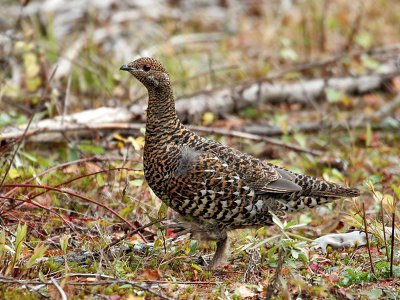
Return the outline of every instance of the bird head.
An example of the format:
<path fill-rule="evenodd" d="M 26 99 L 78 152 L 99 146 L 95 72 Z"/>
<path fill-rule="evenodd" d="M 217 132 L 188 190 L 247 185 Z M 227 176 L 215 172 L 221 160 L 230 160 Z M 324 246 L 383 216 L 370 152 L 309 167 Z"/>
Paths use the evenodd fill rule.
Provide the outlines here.
<path fill-rule="evenodd" d="M 120 69 L 121 70 L 130 72 L 133 76 L 141 82 L 147 89 L 157 87 L 164 85 L 171 83 L 170 82 L 169 76 L 166 70 L 159 61 L 153 58 L 143 57 L 138 59 L 131 62 L 132 63 L 122 65 Z"/>

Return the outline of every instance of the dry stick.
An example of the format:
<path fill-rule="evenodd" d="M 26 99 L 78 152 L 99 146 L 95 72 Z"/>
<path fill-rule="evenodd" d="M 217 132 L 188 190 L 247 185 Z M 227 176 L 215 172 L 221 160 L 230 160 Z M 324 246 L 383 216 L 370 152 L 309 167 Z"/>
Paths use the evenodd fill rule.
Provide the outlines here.
<path fill-rule="evenodd" d="M 356 35 L 361 27 L 361 24 L 360 26 L 362 19 L 364 10 L 363 9 L 363 5 L 361 1 L 360 3 L 360 7 L 353 23 L 351 27 L 351 30 L 349 35 L 347 39 L 347 43 L 344 45 L 344 49 L 345 51 L 349 51 L 352 47 L 354 43 L 354 39 Z"/>
<path fill-rule="evenodd" d="M 380 120 L 391 115 L 396 108 L 400 106 L 400 92 L 391 101 L 384 105 L 376 112 L 371 116 L 367 118 L 362 118 L 361 120 L 349 119 L 345 122 L 349 125 L 347 126 L 341 122 L 337 122 L 328 124 L 324 124 L 324 122 L 314 122 L 303 124 L 298 124 L 295 126 L 295 130 L 289 129 L 287 133 L 292 134 L 296 132 L 303 132 L 310 133 L 319 131 L 325 127 L 329 125 L 331 131 L 347 130 L 350 128 L 362 128 L 366 126 L 371 123 L 375 118 Z M 250 127 L 249 129 L 245 129 L 245 132 L 253 133 L 258 134 L 264 136 L 264 135 L 273 136 L 283 135 L 285 132 L 278 128 Z M 382 128 L 386 130 L 390 130 L 390 127 L 383 124 L 372 124 L 372 129 L 377 129 Z M 400 125 L 400 120 L 398 120 L 398 125 Z M 393 127 L 393 129 L 398 130 L 398 128 Z M 257 130 L 254 128 L 258 128 Z"/>
<path fill-rule="evenodd" d="M 358 121 L 354 120 L 349 120 L 347 126 L 341 122 L 312 122 L 294 125 L 292 125 L 285 133 L 282 129 L 274 127 L 254 126 L 243 127 L 243 132 L 250 133 L 263 136 L 281 136 L 285 134 L 290 135 L 301 132 L 309 134 L 325 130 L 329 130 L 329 132 L 334 132 L 347 131 L 350 129 L 365 129 L 365 126 L 371 125 L 371 129 L 377 130 L 398 131 L 400 126 L 400 120 L 395 124 L 393 125 L 381 123 L 371 123 L 371 119 L 366 119 Z"/>
<path fill-rule="evenodd" d="M 0 199 L 12 200 L 13 201 L 17 201 L 21 202 L 18 204 L 24 204 L 29 202 L 30 203 L 35 206 L 43 209 L 50 212 L 50 213 L 54 214 L 63 220 L 63 222 L 67 224 L 68 227 L 75 232 L 75 231 L 74 227 L 70 224 L 70 222 L 65 219 L 62 215 L 53 210 L 34 201 L 31 201 L 31 199 L 26 200 L 17 198 L 1 196 L 0 194 Z M 3 215 L 10 212 L 10 209 L 5 212 L 2 213 L 2 216 Z"/>
<path fill-rule="evenodd" d="M 75 230 L 65 218 L 60 214 L 59 214 L 51 209 L 38 203 L 32 200 L 48 192 L 50 190 L 45 190 L 45 191 L 35 194 L 27 199 L 25 200 L 16 198 L 6 197 L 0 195 L 0 199 L 16 200 L 21 202 L 6 210 L 1 213 L 2 216 L 8 213 L 18 207 L 26 203 L 31 203 L 36 206 L 46 210 L 56 215 L 62 219 L 74 232 Z M 99 173 L 103 173 L 116 170 L 126 170 L 135 171 L 134 169 L 126 168 L 111 168 L 113 169 L 104 170 L 82 175 L 69 180 L 59 184 L 53 187 L 59 187 L 70 183 L 77 180 L 87 177 L 99 174 Z"/>
<path fill-rule="evenodd" d="M 191 281 L 184 281 L 176 282 L 157 280 L 143 280 L 145 281 L 136 282 L 138 283 L 155 284 L 162 285 L 166 284 L 171 285 L 177 284 L 175 285 L 218 285 L 223 283 L 224 282 L 219 282 Z M 86 285 L 93 285 L 115 283 L 119 283 L 119 281 L 114 280 L 112 281 L 102 281 L 95 283 L 97 282 L 68 282 L 65 284 L 77 285 L 81 285 L 79 284 Z"/>
<path fill-rule="evenodd" d="M 136 171 L 133 169 L 122 167 L 116 167 L 118 168 L 113 168 L 105 170 L 102 170 L 78 176 L 66 181 L 56 185 L 53 187 L 59 187 L 64 185 L 69 184 L 80 179 L 88 177 L 102 173 L 104 173 L 117 170 L 121 170 Z M 29 203 L 34 199 L 48 192 L 50 190 L 45 190 L 45 191 L 35 194 L 31 196 L 26 200 L 22 200 L 26 203 Z M 24 204 L 25 203 L 21 203 L 18 205 L 16 205 L 1 213 L 1 215 L 7 214 L 7 213 Z M 2 199 L 3 197 L 0 196 Z"/>
<path fill-rule="evenodd" d="M 198 285 L 211 285 L 220 284 L 223 282 L 195 281 L 175 281 L 173 282 L 165 280 L 145 280 L 141 281 L 131 281 L 134 282 L 140 283 L 155 284 L 172 284 L 183 285 L 187 284 Z M 113 280 L 113 281 L 118 280 L 113 277 L 108 275 L 96 273 L 67 273 L 69 274 L 62 276 L 56 278 L 60 280 L 64 278 L 79 277 L 93 277 L 103 279 L 108 279 Z M 71 281 L 67 282 L 71 284 Z M 0 275 L 0 279 L 1 281 L 1 277 Z"/>
<path fill-rule="evenodd" d="M 198 132 L 234 137 L 243 138 L 256 141 L 260 141 L 299 152 L 310 154 L 316 156 L 321 156 L 322 152 L 315 150 L 310 150 L 294 144 L 288 143 L 275 139 L 250 133 L 220 128 L 206 127 L 202 126 L 188 125 L 188 128 Z M 102 130 L 114 130 L 118 129 L 129 130 L 139 130 L 145 127 L 145 124 L 139 123 L 105 123 L 101 124 L 95 124 L 87 125 L 75 124 L 67 125 L 61 128 L 45 128 L 35 129 L 27 133 L 26 136 L 31 136 L 39 133 L 52 132 L 67 132 L 87 130 L 95 131 Z"/>
<path fill-rule="evenodd" d="M 381 215 L 382 229 L 384 240 L 384 242 L 386 253 L 388 263 L 390 261 L 389 252 L 387 241 L 386 234 L 384 218 L 384 213 L 383 202 L 382 200 L 380 204 L 381 208 Z"/>
<path fill-rule="evenodd" d="M 393 269 L 394 255 L 394 251 L 395 227 L 395 205 L 393 210 L 392 217 L 392 229 L 391 244 L 391 248 L 390 265 L 390 277 L 393 277 Z"/>
<path fill-rule="evenodd" d="M 39 109 L 39 105 L 32 114 L 26 126 L 18 144 L 17 145 L 16 149 L 14 151 L 9 164 L 0 183 L 0 187 L 2 186 L 10 170 L 15 157 L 19 150 L 32 122 L 37 110 Z M 53 71 L 49 79 L 46 84 L 41 96 L 41 100 L 43 100 L 45 95 L 46 95 L 49 85 L 56 72 L 57 68 L 57 66 L 56 66 Z"/>
<path fill-rule="evenodd" d="M 51 276 L 50 280 L 56 288 L 58 291 L 60 295 L 62 300 L 66 300 L 68 299 L 67 296 L 65 292 L 55 279 L 52 277 Z"/>
<path fill-rule="evenodd" d="M 319 24 L 320 34 L 318 40 L 319 51 L 322 53 L 325 52 L 326 46 L 326 36 L 325 25 L 327 12 L 330 1 L 328 0 L 324 0 L 323 3 L 322 13 L 320 17 Z"/>
<path fill-rule="evenodd" d="M 130 232 L 126 235 L 115 241 L 109 244 L 104 248 L 103 247 L 103 251 L 105 251 L 119 243 L 124 240 L 132 236 L 141 230 L 142 230 L 153 225 L 158 223 L 166 219 L 167 218 L 161 218 L 151 222 L 136 228 L 136 229 Z"/>
<path fill-rule="evenodd" d="M 315 68 L 321 68 L 327 65 L 335 63 L 344 58 L 350 58 L 365 55 L 378 55 L 382 53 L 385 53 L 393 51 L 397 52 L 400 48 L 400 44 L 395 44 L 393 45 L 373 48 L 368 50 L 360 50 L 348 52 L 344 52 L 333 56 L 326 59 L 317 61 L 302 63 L 283 69 L 272 74 L 267 77 L 263 78 L 263 81 L 267 81 L 275 79 L 278 79 L 291 72 L 299 72 L 304 71 Z"/>
<path fill-rule="evenodd" d="M 362 206 L 363 208 L 363 215 L 364 225 L 366 237 L 367 248 L 368 250 L 369 258 L 371 266 L 371 271 L 374 275 L 375 277 L 375 273 L 372 258 L 370 247 L 368 233 L 367 223 L 366 218 L 365 204 L 363 202 Z"/>
<path fill-rule="evenodd" d="M 273 277 L 270 281 L 267 288 L 267 293 L 265 297 L 265 300 L 268 300 L 272 298 L 272 297 L 275 293 L 276 285 L 279 285 L 279 275 L 280 277 L 282 267 L 284 262 L 284 258 L 282 254 L 283 252 L 284 251 L 280 249 L 279 251 L 278 258 L 278 264 L 276 268 L 275 273 Z"/>
<path fill-rule="evenodd" d="M 49 186 L 29 184 L 4 184 L 3 187 L 19 187 L 36 188 L 45 189 L 67 194 L 71 196 L 73 196 L 85 201 L 95 204 L 109 211 L 110 212 L 129 226 L 134 230 L 136 229 L 136 226 L 135 226 L 115 211 L 111 208 L 99 202 L 70 191 Z M 142 239 L 146 244 L 148 242 L 146 238 L 139 232 L 138 233 L 138 234 Z"/>
<path fill-rule="evenodd" d="M 228 130 L 221 128 L 212 128 L 200 126 L 188 126 L 189 128 L 199 132 L 203 132 L 211 134 L 216 134 L 225 136 L 236 137 L 257 141 L 260 141 L 272 144 L 273 145 L 282 147 L 299 152 L 310 154 L 316 156 L 321 156 L 322 152 L 320 151 L 307 149 L 297 145 L 283 142 L 279 140 L 263 136 L 253 134 L 239 131 L 232 130 Z"/>
<path fill-rule="evenodd" d="M 72 161 L 57 165 L 46 170 L 23 182 L 23 184 L 27 184 L 40 177 L 52 171 L 66 167 L 74 164 L 78 164 L 83 162 L 94 161 L 102 161 L 117 160 L 121 160 L 121 158 L 104 158 L 96 156 L 92 156 L 92 157 L 85 158 Z M 15 206 L 4 212 L 0 212 L 0 217 L 4 214 L 11 210 L 16 208 L 23 204 L 24 203 L 20 203 Z M 19 187 L 15 187 L 9 191 L 5 194 L 6 197 L 10 196 L 13 192 L 20 188 Z"/>

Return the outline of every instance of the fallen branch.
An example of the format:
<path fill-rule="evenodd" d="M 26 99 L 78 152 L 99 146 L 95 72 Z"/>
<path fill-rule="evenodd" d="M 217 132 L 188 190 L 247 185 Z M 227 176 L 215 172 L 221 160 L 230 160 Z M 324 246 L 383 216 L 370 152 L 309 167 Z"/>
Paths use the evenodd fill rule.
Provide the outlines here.
<path fill-rule="evenodd" d="M 101 131 L 116 131 L 114 130 L 122 131 L 126 130 L 131 131 L 133 130 L 138 131 L 146 126 L 142 123 L 115 123 L 89 124 L 81 125 L 79 124 L 63 125 L 56 123 L 51 124 L 47 122 L 45 123 L 50 127 L 33 128 L 25 134 L 25 138 L 30 137 L 33 142 L 39 141 L 40 142 L 50 142 L 62 141 L 58 139 L 64 139 L 66 135 L 69 136 L 72 132 L 75 134 L 85 135 L 96 134 Z M 310 154 L 316 156 L 322 155 L 321 151 L 312 150 L 293 144 L 283 142 L 279 140 L 249 133 L 232 130 L 228 130 L 223 128 L 213 128 L 201 126 L 193 126 L 186 126 L 195 131 L 210 134 L 214 134 L 233 137 L 243 138 L 256 141 L 268 143 L 277 146 L 282 147 L 299 152 Z M 18 132 L 8 133 L 9 134 L 0 135 L 0 140 L 3 138 L 11 138 L 15 139 L 20 137 Z"/>
<path fill-rule="evenodd" d="M 260 82 L 249 84 L 243 84 L 235 88 L 229 88 L 199 93 L 190 97 L 178 99 L 176 103 L 177 112 L 182 120 L 200 119 L 203 113 L 211 111 L 224 115 L 249 106 L 261 105 L 267 103 L 271 104 L 284 102 L 308 104 L 314 100 L 324 100 L 326 88 L 339 90 L 345 93 L 364 93 L 381 88 L 388 79 L 400 74 L 400 70 L 393 63 L 382 66 L 380 71 L 371 74 L 349 77 L 308 80 L 300 83 L 280 83 Z M 93 127 L 106 129 L 107 125 L 112 130 L 112 123 L 128 123 L 134 118 L 141 117 L 145 110 L 145 105 L 136 104 L 128 108 L 103 107 L 64 116 L 59 116 L 52 119 L 43 120 L 31 125 L 25 137 L 32 141 L 63 141 L 64 137 L 61 133 L 65 131 L 73 131 L 78 137 L 88 133 Z M 8 127 L 0 132 L 0 141 L 21 137 L 26 125 L 15 127 Z M 129 124 L 129 129 L 139 129 L 137 124 Z"/>
<path fill-rule="evenodd" d="M 239 131 L 232 130 L 228 130 L 223 128 L 212 128 L 200 126 L 191 126 L 189 127 L 195 131 L 211 134 L 214 134 L 233 137 L 237 137 L 256 141 L 260 141 L 292 150 L 299 152 L 310 154 L 316 156 L 321 156 L 322 152 L 320 151 L 308 149 L 294 144 L 288 143 L 283 142 L 279 140 L 267 137 Z"/>
<path fill-rule="evenodd" d="M 347 131 L 350 129 L 365 129 L 367 125 L 371 125 L 371 129 L 375 130 L 392 131 L 398 132 L 400 129 L 400 119 L 388 118 L 376 123 L 371 123 L 372 121 L 368 119 L 360 120 L 350 120 L 347 122 L 326 122 L 322 121 L 318 122 L 312 122 L 294 125 L 290 128 L 283 130 L 281 128 L 265 126 L 247 126 L 243 128 L 243 132 L 249 133 L 262 136 L 276 136 L 289 135 L 297 133 L 314 133 L 324 131 L 334 132 Z"/>
<path fill-rule="evenodd" d="M 199 120 L 203 113 L 211 111 L 222 115 L 231 113 L 249 106 L 257 106 L 265 104 L 296 103 L 307 105 L 314 101 L 321 101 L 327 98 L 325 94 L 326 89 L 332 89 L 339 90 L 346 94 L 357 93 L 365 93 L 379 89 L 390 79 L 400 74 L 400 71 L 394 62 L 386 65 L 382 65 L 381 70 L 375 73 L 357 76 L 352 76 L 336 78 L 328 78 L 305 80 L 301 82 L 287 83 L 272 83 L 268 81 L 253 82 L 248 84 L 243 84 L 231 89 L 224 89 L 208 92 L 203 92 L 189 97 L 178 99 L 176 103 L 177 112 L 180 118 L 185 121 Z M 130 112 L 137 116 L 142 115 L 146 106 L 137 104 L 130 107 Z"/>
<path fill-rule="evenodd" d="M 400 105 L 400 92 L 395 98 L 369 117 L 363 117 L 356 119 L 352 119 L 342 122 L 313 122 L 302 124 L 298 124 L 284 131 L 280 128 L 275 127 L 257 126 L 245 127 L 242 131 L 265 136 L 278 136 L 286 134 L 293 134 L 297 132 L 310 133 L 318 132 L 325 129 L 329 129 L 331 131 L 340 131 L 359 128 L 364 128 L 368 125 L 371 125 L 371 128 L 375 130 L 400 130 L 400 119 L 393 118 L 391 115 Z M 377 123 L 376 120 L 380 120 Z"/>

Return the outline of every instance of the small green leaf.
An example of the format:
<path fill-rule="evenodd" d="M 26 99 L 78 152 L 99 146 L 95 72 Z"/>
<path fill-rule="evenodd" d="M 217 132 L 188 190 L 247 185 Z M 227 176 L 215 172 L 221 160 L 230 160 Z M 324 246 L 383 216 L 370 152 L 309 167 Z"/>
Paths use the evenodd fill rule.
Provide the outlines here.
<path fill-rule="evenodd" d="M 278 238 L 278 235 L 277 235 L 275 236 L 274 236 L 264 239 L 252 247 L 251 248 L 251 249 L 255 249 L 258 248 L 263 245 L 269 242 L 270 241 L 274 240 L 274 239 Z"/>
<path fill-rule="evenodd" d="M 365 49 L 367 49 L 371 47 L 373 43 L 373 38 L 371 34 L 367 32 L 363 32 L 363 33 L 358 34 L 355 39 L 356 43 L 357 43 L 362 47 Z"/>
<path fill-rule="evenodd" d="M 43 257 L 45 252 L 47 251 L 48 247 L 44 245 L 37 245 L 34 250 L 34 252 L 30 259 L 29 259 L 27 264 L 27 268 L 31 268 L 33 266 L 37 259 L 39 259 Z"/>
<path fill-rule="evenodd" d="M 371 145 L 372 137 L 372 128 L 369 122 L 366 126 L 365 141 L 365 146 L 368 147 Z"/>
<path fill-rule="evenodd" d="M 340 100 L 344 97 L 344 94 L 340 91 L 333 88 L 326 88 L 325 91 L 328 102 L 332 103 L 336 103 L 341 101 Z"/>
<path fill-rule="evenodd" d="M 125 218 L 126 216 L 127 218 L 127 215 L 133 211 L 134 205 L 132 204 L 130 204 L 126 206 L 121 210 L 119 212 L 120 215 Z"/>
<path fill-rule="evenodd" d="M 8 175 L 11 179 L 15 179 L 20 177 L 21 175 L 20 171 L 18 169 L 12 168 L 9 171 Z"/>
<path fill-rule="evenodd" d="M 67 252 L 68 244 L 70 237 L 70 235 L 63 235 L 60 239 L 60 247 L 61 249 L 64 253 L 65 255 Z"/>
<path fill-rule="evenodd" d="M 100 187 L 105 185 L 105 183 L 104 178 L 102 174 L 96 174 L 96 178 L 98 186 L 100 186 Z"/>
<path fill-rule="evenodd" d="M 130 184 L 133 186 L 140 187 L 143 185 L 143 179 L 135 179 L 131 181 L 130 180 Z"/>
<path fill-rule="evenodd" d="M 15 244 L 15 251 L 13 259 L 12 266 L 15 266 L 16 262 L 18 261 L 23 248 L 23 243 L 26 237 L 27 229 L 27 225 L 25 224 L 21 226 L 21 225 L 19 222 L 17 229 Z"/>
<path fill-rule="evenodd" d="M 191 240 L 189 248 L 189 252 L 188 250 L 187 255 L 192 255 L 196 252 L 198 245 L 197 241 L 195 240 Z"/>
<path fill-rule="evenodd" d="M 285 227 L 285 226 L 275 214 L 272 214 L 272 219 L 275 224 L 281 229 L 284 229 Z"/>
<path fill-rule="evenodd" d="M 195 264 L 191 264 L 192 268 L 198 271 L 201 271 L 202 273 L 203 270 L 199 265 Z"/>
<path fill-rule="evenodd" d="M 376 70 L 380 65 L 380 63 L 376 60 L 367 55 L 362 55 L 361 58 L 361 60 L 364 66 L 369 69 L 374 70 Z"/>
<path fill-rule="evenodd" d="M 368 297 L 368 299 L 382 299 L 383 292 L 382 290 L 378 288 L 375 288 L 371 290 L 366 292 L 362 292 L 362 295 L 364 295 Z"/>
<path fill-rule="evenodd" d="M 39 271 L 39 272 L 38 276 L 41 282 L 47 282 L 46 278 L 42 272 L 43 271 Z"/>
<path fill-rule="evenodd" d="M 119 285 L 119 289 L 127 289 L 132 288 L 132 285 L 130 284 L 125 284 L 120 286 Z"/>
<path fill-rule="evenodd" d="M 163 201 L 158 212 L 158 218 L 165 218 L 167 214 L 168 208 L 167 203 L 166 205 Z"/>
<path fill-rule="evenodd" d="M 294 49 L 290 48 L 285 48 L 280 51 L 280 55 L 283 59 L 287 60 L 294 61 L 298 60 L 298 55 Z"/>

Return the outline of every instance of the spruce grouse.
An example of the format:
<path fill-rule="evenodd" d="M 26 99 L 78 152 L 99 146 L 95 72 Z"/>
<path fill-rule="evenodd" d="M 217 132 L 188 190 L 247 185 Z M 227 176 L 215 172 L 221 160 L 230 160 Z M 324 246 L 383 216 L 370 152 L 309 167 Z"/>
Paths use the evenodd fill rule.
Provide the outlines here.
<path fill-rule="evenodd" d="M 192 234 L 192 238 L 217 242 L 216 252 L 211 263 L 212 268 L 224 263 L 228 249 L 228 240 L 227 231 L 235 229 L 273 225 L 271 212 L 278 215 L 313 207 L 333 200 L 340 197 L 355 197 L 359 195 L 359 189 L 344 187 L 305 175 L 297 174 L 238 151 L 215 141 L 201 137 L 184 127 L 178 118 L 175 109 L 175 101 L 169 74 L 160 62 L 152 58 L 141 58 L 124 65 L 120 69 L 129 72 L 147 88 L 149 97 L 148 102 L 144 152 L 144 173 L 150 187 L 161 200 L 180 214 Z"/>

